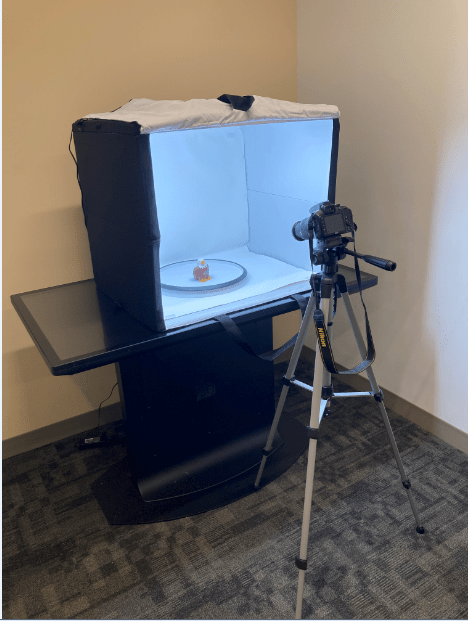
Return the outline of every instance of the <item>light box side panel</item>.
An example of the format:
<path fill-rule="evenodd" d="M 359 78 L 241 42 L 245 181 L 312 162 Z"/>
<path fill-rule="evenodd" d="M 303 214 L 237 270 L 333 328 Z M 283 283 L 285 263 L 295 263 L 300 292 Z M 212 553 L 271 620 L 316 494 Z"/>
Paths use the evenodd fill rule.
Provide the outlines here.
<path fill-rule="evenodd" d="M 304 200 L 314 204 L 328 199 L 329 180 L 332 145 L 333 119 L 322 120 L 304 121 L 253 125 L 241 128 L 244 135 L 247 178 L 247 186 L 249 190 Z"/>
<path fill-rule="evenodd" d="M 241 129 L 229 127 L 150 134 L 150 144 L 158 219 L 161 236 L 160 255 L 160 266 L 182 260 L 203 258 L 226 249 L 244 246 L 249 238 L 245 164 L 243 135 Z"/>
<path fill-rule="evenodd" d="M 249 218 L 250 226 L 250 240 L 248 246 L 249 250 L 256 253 L 269 256 L 294 266 L 311 271 L 311 264 L 309 250 L 309 243 L 305 241 L 299 242 L 292 236 L 292 227 L 294 223 L 308 216 L 310 208 L 314 203 L 308 201 L 252 191 L 248 191 L 250 214 Z"/>

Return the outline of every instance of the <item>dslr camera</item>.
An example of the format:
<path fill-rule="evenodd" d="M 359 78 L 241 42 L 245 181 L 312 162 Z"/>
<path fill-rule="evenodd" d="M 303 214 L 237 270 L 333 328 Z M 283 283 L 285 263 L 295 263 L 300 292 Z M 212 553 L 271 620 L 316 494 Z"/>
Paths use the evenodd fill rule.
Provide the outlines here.
<path fill-rule="evenodd" d="M 353 233 L 357 228 L 353 220 L 352 211 L 347 207 L 327 201 L 315 205 L 310 208 L 310 216 L 294 224 L 292 231 L 294 238 L 299 241 L 309 240 L 312 263 L 316 265 L 328 264 L 329 260 L 329 250 L 339 260 L 345 256 L 342 235 L 349 232 Z"/>

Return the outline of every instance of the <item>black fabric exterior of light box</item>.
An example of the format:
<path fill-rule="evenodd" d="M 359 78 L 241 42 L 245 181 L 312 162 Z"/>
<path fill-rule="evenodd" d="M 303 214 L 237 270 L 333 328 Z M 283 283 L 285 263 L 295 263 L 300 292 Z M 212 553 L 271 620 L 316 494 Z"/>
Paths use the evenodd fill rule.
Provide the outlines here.
<path fill-rule="evenodd" d="M 165 330 L 161 292 L 159 256 L 160 236 L 155 199 L 149 136 L 129 133 L 108 133 L 109 125 L 103 121 L 106 128 L 95 129 L 101 121 L 84 121 L 75 123 L 73 132 L 78 165 L 78 171 L 82 193 L 82 200 L 89 240 L 95 280 L 98 287 L 120 306 L 157 333 Z"/>
<path fill-rule="evenodd" d="M 141 128 L 140 124 L 135 121 L 134 122 L 130 122 L 118 120 L 102 119 L 80 119 L 73 124 L 72 128 L 74 133 L 79 132 L 113 133 L 133 135 L 140 135 Z"/>
<path fill-rule="evenodd" d="M 337 164 L 338 156 L 339 138 L 340 126 L 339 119 L 333 119 L 332 145 L 330 167 L 329 178 L 329 182 L 328 199 L 331 203 L 335 203 L 336 182 L 337 174 Z"/>

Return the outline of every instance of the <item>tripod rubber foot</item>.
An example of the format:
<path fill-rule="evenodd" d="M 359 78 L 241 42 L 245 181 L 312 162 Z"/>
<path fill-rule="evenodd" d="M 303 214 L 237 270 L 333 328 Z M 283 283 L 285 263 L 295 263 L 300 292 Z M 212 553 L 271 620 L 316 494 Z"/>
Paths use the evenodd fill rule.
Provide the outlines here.
<path fill-rule="evenodd" d="M 416 530 L 419 534 L 423 534 L 425 533 L 425 529 L 422 527 L 418 527 L 417 525 Z"/>

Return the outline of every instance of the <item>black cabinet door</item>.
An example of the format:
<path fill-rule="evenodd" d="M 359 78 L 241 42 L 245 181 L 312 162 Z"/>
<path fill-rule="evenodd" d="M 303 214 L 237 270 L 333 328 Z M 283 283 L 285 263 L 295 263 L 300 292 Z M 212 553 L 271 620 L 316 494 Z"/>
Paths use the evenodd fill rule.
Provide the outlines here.
<path fill-rule="evenodd" d="M 164 347 L 123 360 L 119 363 L 127 422 L 127 435 L 133 473 L 139 481 L 160 476 L 160 480 L 153 487 L 161 486 L 163 479 L 169 486 L 166 491 L 160 490 L 164 497 L 170 493 L 171 468 L 174 474 L 172 483 L 184 476 L 187 487 L 199 488 L 231 478 L 259 461 L 268 428 L 274 416 L 274 387 L 273 364 L 249 355 L 233 342 L 223 329 L 214 334 L 192 338 L 168 347 Z M 265 319 L 243 324 L 242 330 L 256 351 L 263 352 L 272 349 L 272 319 Z"/>

